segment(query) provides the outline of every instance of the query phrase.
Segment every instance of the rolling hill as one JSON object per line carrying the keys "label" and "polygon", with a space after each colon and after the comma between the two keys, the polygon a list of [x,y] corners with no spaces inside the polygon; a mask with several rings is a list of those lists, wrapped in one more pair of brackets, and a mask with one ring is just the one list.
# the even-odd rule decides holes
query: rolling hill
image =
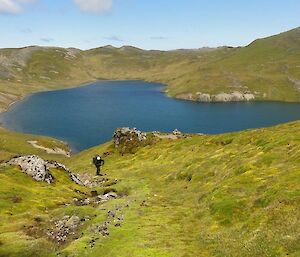
{"label": "rolling hill", "polygon": [[[142,256],[192,256],[299,256],[300,215],[300,180],[300,122],[293,122],[273,127],[219,135],[188,135],[180,140],[164,137],[154,140],[151,134],[147,136],[151,139],[148,144],[138,146],[132,151],[122,153],[110,142],[82,152],[69,158],[48,153],[29,144],[27,140],[36,140],[38,144],[50,148],[56,147],[65,148],[62,142],[49,138],[18,134],[0,129],[0,158],[2,163],[19,154],[37,154],[45,159],[56,160],[63,163],[79,176],[92,180],[95,171],[90,158],[97,153],[105,153],[104,180],[93,187],[78,185],[71,181],[62,169],[50,169],[56,183],[37,182],[14,166],[0,166],[0,256]],[[103,200],[103,194],[116,191],[118,199]],[[95,203],[95,189],[103,201]]]}
{"label": "rolling hill", "polygon": [[72,48],[67,49],[32,46],[19,49],[0,49],[0,107],[3,111],[8,105],[32,92],[56,89],[79,85],[86,82],[102,79],[139,79],[167,84],[166,92],[169,96],[185,99],[203,101],[225,101],[256,100],[289,101],[300,102],[300,29],[296,28],[278,35],[256,40],[247,46],[234,48],[230,47],[208,48],[189,50],[184,49],[172,51],[148,51],[129,46],[118,48],[107,46],[85,51]]}

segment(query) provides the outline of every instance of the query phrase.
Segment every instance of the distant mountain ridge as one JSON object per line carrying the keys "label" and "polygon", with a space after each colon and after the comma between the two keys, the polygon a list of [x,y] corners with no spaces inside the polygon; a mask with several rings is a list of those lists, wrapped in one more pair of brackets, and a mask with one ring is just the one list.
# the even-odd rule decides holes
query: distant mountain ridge
{"label": "distant mountain ridge", "polygon": [[169,96],[185,99],[199,101],[239,101],[258,100],[289,101],[300,102],[300,29],[296,28],[287,32],[254,41],[246,47],[229,47],[190,49],[180,49],[171,51],[145,50],[130,46],[125,46],[118,48],[111,46],[106,46],[88,50],[82,50],[74,48],[44,47],[32,46],[16,49],[11,48],[5,49],[0,49],[0,111],[5,109],[8,105],[31,92],[69,87],[79,85],[83,83],[100,79],[139,79],[167,84],[166,92]]}

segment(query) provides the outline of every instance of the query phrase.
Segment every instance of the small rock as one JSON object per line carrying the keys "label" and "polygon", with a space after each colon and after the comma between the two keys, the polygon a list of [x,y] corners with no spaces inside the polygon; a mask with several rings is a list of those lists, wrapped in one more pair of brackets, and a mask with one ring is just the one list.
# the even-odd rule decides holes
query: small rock
{"label": "small rock", "polygon": [[93,197],[97,197],[98,196],[98,192],[94,190],[92,191],[91,192],[91,196]]}
{"label": "small rock", "polygon": [[110,193],[106,193],[104,196],[110,199],[112,198],[115,199],[118,197],[117,193],[113,192],[108,192]]}
{"label": "small rock", "polygon": [[182,131],[181,133],[178,129],[174,129],[176,130],[173,130],[172,134],[176,136],[181,136],[182,135]]}

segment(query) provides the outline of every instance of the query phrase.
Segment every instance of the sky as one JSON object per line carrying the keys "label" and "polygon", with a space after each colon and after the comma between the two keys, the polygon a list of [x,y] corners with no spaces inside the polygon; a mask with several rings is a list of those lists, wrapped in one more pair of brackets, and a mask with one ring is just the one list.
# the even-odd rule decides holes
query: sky
{"label": "sky", "polygon": [[226,46],[244,46],[256,39],[280,33],[300,26],[300,0],[0,0],[0,48],[15,47],[21,47],[31,45],[74,47],[82,49],[88,49],[106,45],[112,45],[118,47],[125,45],[131,45],[145,49],[154,49],[167,50],[183,48],[192,48]]}

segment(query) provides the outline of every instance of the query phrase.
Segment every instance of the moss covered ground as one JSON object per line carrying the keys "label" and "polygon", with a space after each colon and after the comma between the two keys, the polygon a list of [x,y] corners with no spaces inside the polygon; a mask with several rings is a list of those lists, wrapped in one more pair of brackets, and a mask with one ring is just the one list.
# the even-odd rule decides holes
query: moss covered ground
{"label": "moss covered ground", "polygon": [[[0,134],[0,141],[6,138],[19,143],[5,146],[1,143],[1,159],[5,160],[12,154],[35,153],[49,159],[58,159],[76,173],[93,175],[95,171],[91,161],[92,155],[106,153],[104,172],[108,182],[97,188],[98,192],[116,191],[120,198],[98,205],[74,206],[72,199],[82,197],[83,193],[90,195],[90,189],[73,183],[61,170],[51,170],[57,181],[52,185],[36,182],[13,167],[2,167],[0,171],[0,256],[177,256],[300,256],[300,122],[291,122],[280,126],[219,135],[191,135],[186,138],[175,140],[164,139],[154,140],[149,144],[137,148],[131,153],[121,153],[113,147],[112,142],[89,149],[69,158],[48,155],[28,145],[24,148],[20,135],[5,131]],[[52,219],[60,218],[65,215],[76,215],[81,218],[89,216],[90,220],[82,223],[75,235],[62,245],[58,245],[47,237],[45,231],[51,224]],[[110,234],[107,238],[96,233],[93,228],[107,219],[107,211],[117,209],[125,218],[121,226],[110,225]],[[52,139],[43,138],[43,144],[62,144]],[[91,240],[95,240],[94,246],[90,245]]]}

